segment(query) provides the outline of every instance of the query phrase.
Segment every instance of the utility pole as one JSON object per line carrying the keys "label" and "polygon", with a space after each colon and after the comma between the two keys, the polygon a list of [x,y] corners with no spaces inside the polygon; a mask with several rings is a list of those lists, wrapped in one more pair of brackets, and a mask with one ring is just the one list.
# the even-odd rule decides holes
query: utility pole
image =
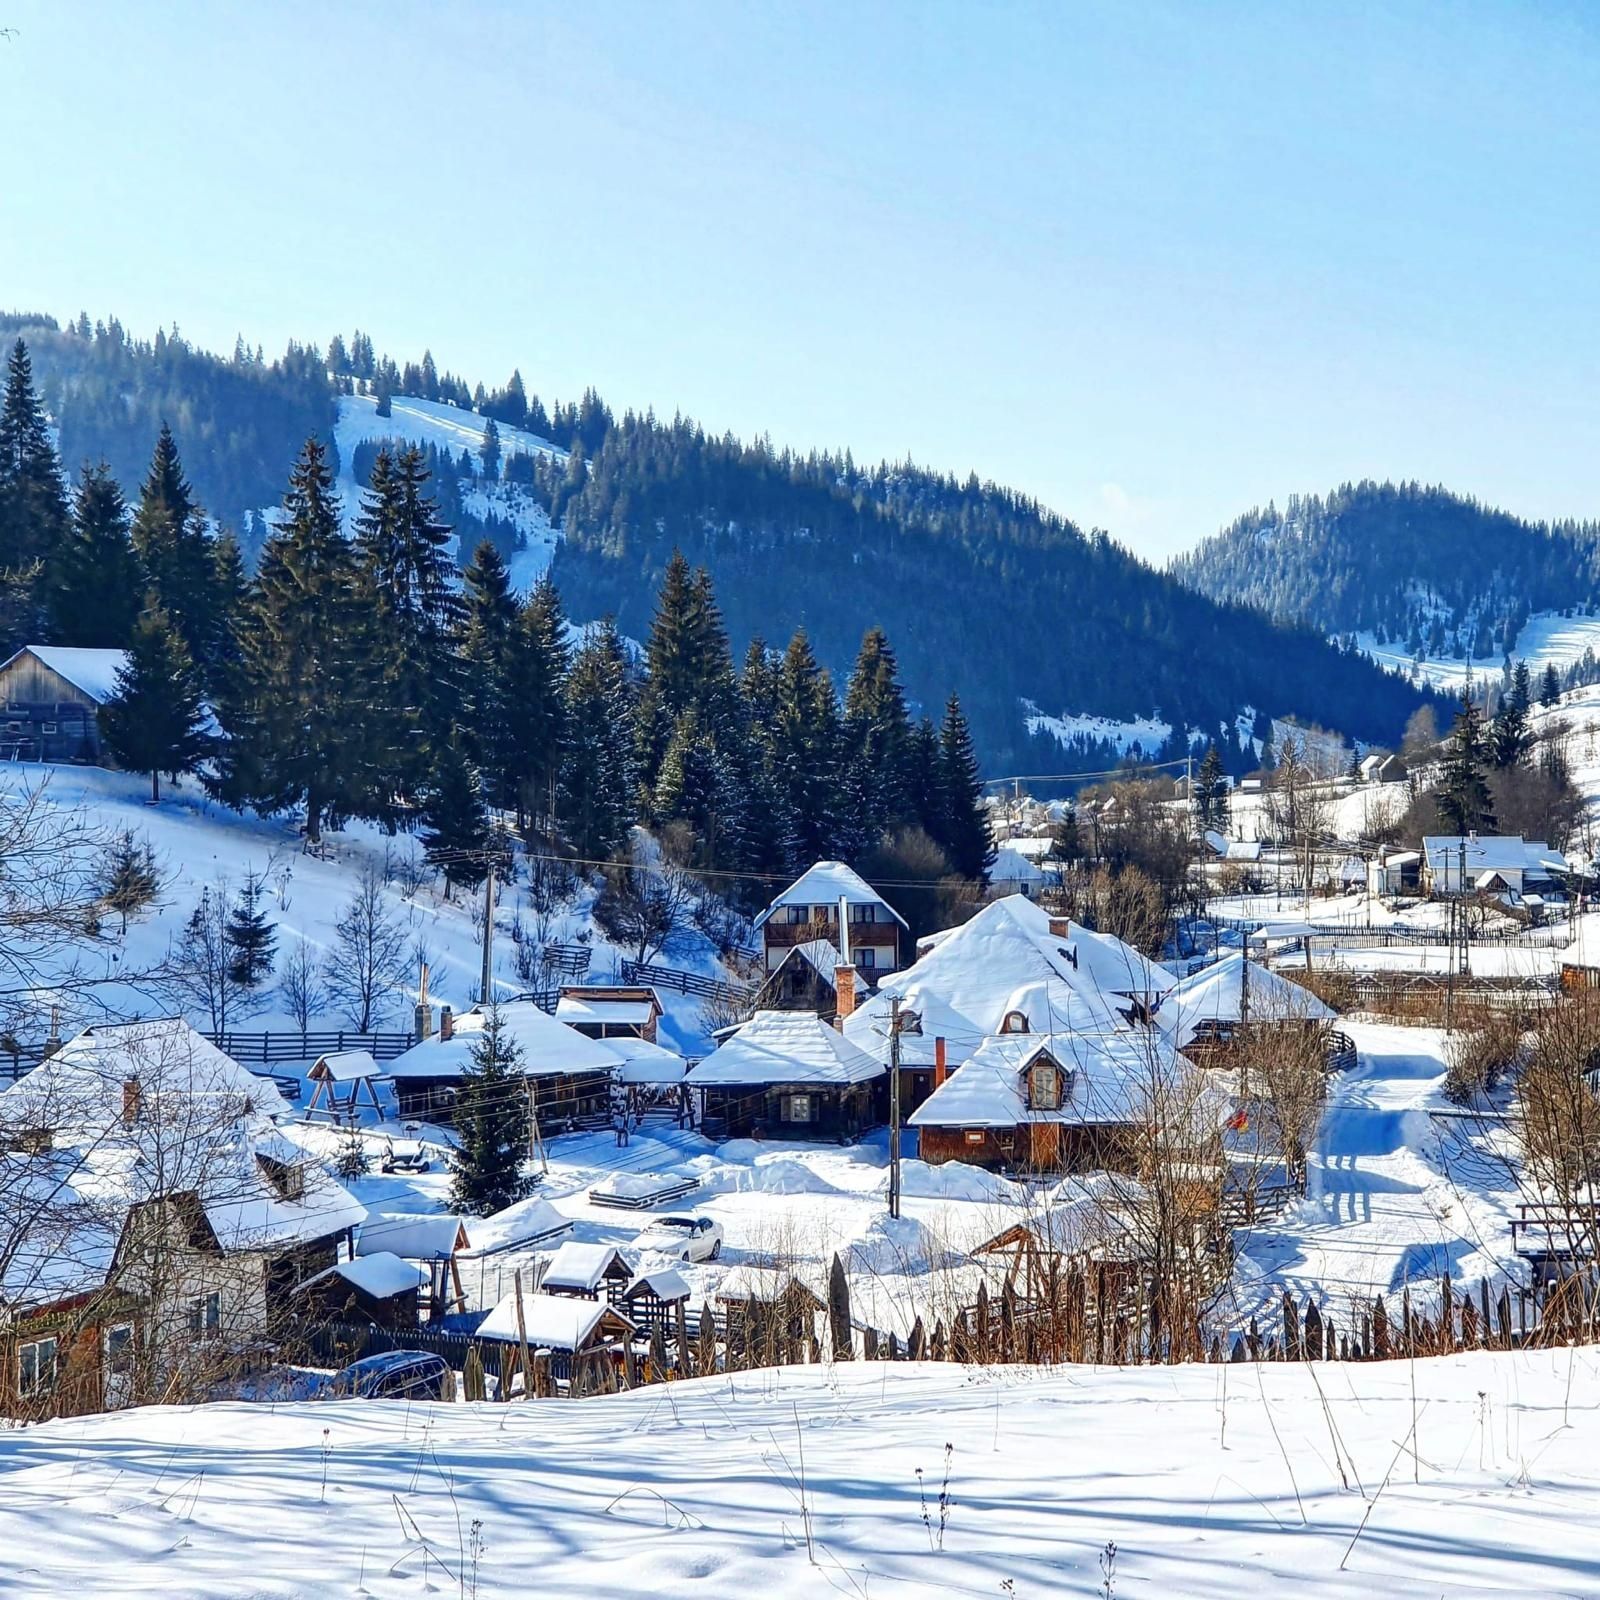
{"label": "utility pole", "polygon": [[493,944],[495,905],[495,877],[493,854],[488,858],[488,868],[485,880],[484,918],[480,1001],[486,1006],[493,1002],[492,990]]}
{"label": "utility pole", "polygon": [[921,1035],[921,1020],[917,1013],[901,1010],[900,996],[891,994],[889,1023],[890,1123],[889,1147],[890,1165],[888,1200],[890,1217],[897,1220],[901,1214],[901,1145],[900,1040],[903,1033]]}

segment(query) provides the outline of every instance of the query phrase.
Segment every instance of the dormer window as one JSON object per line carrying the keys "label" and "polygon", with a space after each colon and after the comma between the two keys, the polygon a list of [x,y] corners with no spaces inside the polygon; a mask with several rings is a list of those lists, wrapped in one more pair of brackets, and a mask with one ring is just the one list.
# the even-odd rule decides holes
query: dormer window
{"label": "dormer window", "polygon": [[1062,1071],[1048,1055],[1039,1055],[1028,1069],[1028,1098],[1030,1109],[1038,1111],[1052,1111],[1060,1109],[1063,1095]]}
{"label": "dormer window", "polygon": [[1025,1013],[1019,1010],[1008,1011],[1002,1022],[1000,1031],[1004,1034],[1024,1034],[1030,1031],[1028,1018]]}
{"label": "dormer window", "polygon": [[261,1171],[271,1184],[279,1199],[286,1201],[298,1201],[304,1199],[306,1183],[306,1168],[303,1162],[284,1162],[265,1155],[258,1154],[257,1159]]}

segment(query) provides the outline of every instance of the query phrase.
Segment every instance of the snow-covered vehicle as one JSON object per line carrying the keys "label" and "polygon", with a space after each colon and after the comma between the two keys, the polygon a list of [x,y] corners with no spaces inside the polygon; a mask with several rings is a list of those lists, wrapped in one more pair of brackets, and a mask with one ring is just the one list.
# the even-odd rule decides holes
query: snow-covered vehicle
{"label": "snow-covered vehicle", "polygon": [[380,1170],[386,1174],[399,1172],[425,1173],[430,1170],[431,1163],[425,1147],[419,1139],[390,1139],[386,1141],[384,1152],[380,1162]]}
{"label": "snow-covered vehicle", "polygon": [[636,1249],[670,1255],[687,1263],[715,1260],[720,1256],[724,1240],[724,1229],[711,1218],[689,1214],[676,1214],[658,1217],[633,1241]]}
{"label": "snow-covered vehicle", "polygon": [[451,1376],[447,1363],[437,1355],[426,1351],[400,1350],[367,1357],[347,1367],[333,1377],[326,1392],[330,1398],[348,1397],[374,1399],[443,1400],[451,1388]]}

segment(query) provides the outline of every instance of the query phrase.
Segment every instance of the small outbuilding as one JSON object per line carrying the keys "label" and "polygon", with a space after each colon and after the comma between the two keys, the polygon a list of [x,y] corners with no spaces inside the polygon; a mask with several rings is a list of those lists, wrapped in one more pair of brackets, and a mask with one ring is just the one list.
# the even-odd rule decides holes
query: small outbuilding
{"label": "small outbuilding", "polygon": [[358,1259],[389,1254],[422,1268],[429,1287],[428,1303],[430,1321],[466,1306],[459,1265],[461,1255],[472,1248],[463,1218],[451,1214],[418,1215],[371,1215],[362,1223],[357,1235],[355,1254]]}
{"label": "small outbuilding", "polygon": [[0,665],[0,761],[98,762],[104,757],[98,721],[99,709],[114,695],[118,675],[128,658],[125,650],[28,644]]}
{"label": "small outbuilding", "polygon": [[568,1240],[554,1253],[537,1286],[542,1295],[570,1296],[617,1303],[636,1276],[618,1250],[611,1246]]}
{"label": "small outbuilding", "polygon": [[365,1324],[391,1329],[415,1328],[419,1322],[419,1293],[428,1280],[427,1270],[390,1252],[377,1252],[338,1263],[297,1286],[292,1293],[302,1314],[315,1320]]}

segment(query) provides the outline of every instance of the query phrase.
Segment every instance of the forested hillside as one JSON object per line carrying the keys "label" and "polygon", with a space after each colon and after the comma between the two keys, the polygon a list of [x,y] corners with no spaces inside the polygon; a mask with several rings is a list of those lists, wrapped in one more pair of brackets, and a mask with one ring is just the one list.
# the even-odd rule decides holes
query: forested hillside
{"label": "forested hillside", "polygon": [[[463,565],[484,535],[510,560],[523,533],[503,511],[509,497],[535,501],[560,535],[553,570],[568,615],[584,620],[614,613],[622,634],[642,638],[674,547],[713,574],[736,651],[756,637],[780,642],[804,624],[822,664],[841,682],[868,627],[880,624],[895,638],[912,707],[938,715],[952,690],[961,692],[986,769],[997,772],[1081,770],[1109,764],[1114,747],[1085,740],[1070,750],[1024,723],[1025,700],[1046,717],[1148,718],[1173,729],[1166,755],[1181,754],[1186,730],[1225,740],[1224,755],[1237,770],[1253,759],[1234,734],[1239,717],[1298,716],[1367,740],[1393,742],[1419,699],[1413,689],[1306,627],[1274,626],[1250,609],[1218,604],[1023,496],[971,477],[963,481],[908,465],[862,467],[846,453],[799,455],[704,432],[689,420],[615,413],[593,392],[566,404],[534,394],[519,375],[492,392],[438,368],[430,354],[404,365],[375,351],[367,335],[335,336],[325,350],[295,344],[274,361],[240,344],[226,359],[196,349],[174,333],[138,342],[117,323],[10,316],[4,328],[24,333],[67,474],[102,458],[129,499],[137,492],[163,421],[178,443],[195,505],[238,536],[246,568],[253,568],[268,530],[260,510],[278,505],[289,467],[308,436],[332,448],[340,404],[373,407],[385,419],[392,396],[414,395],[551,441],[549,454],[502,453],[490,427],[479,450],[424,450],[441,514],[462,534],[455,548]],[[376,447],[334,467],[365,483]]]}
{"label": "forested hillside", "polygon": [[1278,619],[1308,622],[1329,635],[1365,633],[1412,656],[1446,656],[1497,663],[1514,650],[1518,636],[1532,613],[1592,609],[1600,595],[1600,523],[1529,523],[1434,486],[1364,482],[1343,486],[1328,496],[1292,497],[1285,508],[1255,508],[1171,566],[1173,575],[1218,601],[1250,603]]}

